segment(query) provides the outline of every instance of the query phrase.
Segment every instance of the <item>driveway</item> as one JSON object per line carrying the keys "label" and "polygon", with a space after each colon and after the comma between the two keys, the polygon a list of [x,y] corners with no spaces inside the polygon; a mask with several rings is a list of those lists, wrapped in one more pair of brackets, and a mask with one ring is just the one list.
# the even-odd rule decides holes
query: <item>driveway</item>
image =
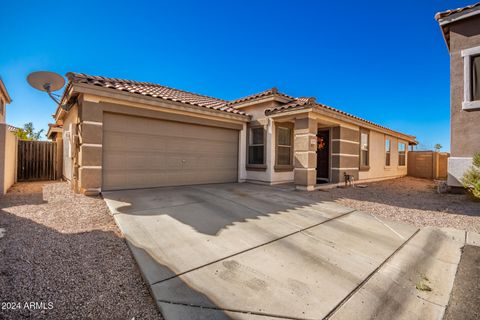
{"label": "driveway", "polygon": [[[362,295],[378,297],[369,307],[374,308],[391,305],[391,309],[384,312],[399,312],[398,304],[385,304],[381,287],[401,295],[406,302],[411,290],[415,291],[415,282],[432,269],[430,283],[443,278],[446,284],[435,288],[435,296],[413,292],[412,297],[420,308],[430,307],[428,315],[441,315],[448,300],[460,254],[460,242],[452,243],[455,238],[461,239],[461,234],[445,234],[435,230],[419,231],[415,226],[386,220],[330,202],[312,200],[288,188],[255,185],[244,183],[194,186],[105,192],[104,198],[130,247],[161,311],[166,319],[220,319],[232,317],[238,319],[311,319],[352,317],[364,302]],[[397,283],[410,282],[407,290]],[[408,243],[413,238],[418,238],[417,243]],[[410,304],[409,308],[415,313],[415,307]],[[405,262],[409,267],[403,271]],[[373,310],[378,316],[379,310]]]}

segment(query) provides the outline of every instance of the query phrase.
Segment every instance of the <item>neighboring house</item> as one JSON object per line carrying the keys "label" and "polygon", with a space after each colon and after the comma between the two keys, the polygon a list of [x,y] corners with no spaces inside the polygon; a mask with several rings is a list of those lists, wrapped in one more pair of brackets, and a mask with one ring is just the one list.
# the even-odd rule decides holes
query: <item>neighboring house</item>
{"label": "neighboring house", "polygon": [[4,195],[15,182],[16,178],[16,161],[17,139],[15,132],[17,128],[6,124],[6,105],[12,102],[5,85],[0,77],[0,195]]}
{"label": "neighboring house", "polygon": [[450,87],[451,99],[451,156],[448,163],[448,184],[454,187],[461,186],[460,180],[466,170],[471,166],[473,154],[480,151],[480,2],[474,5],[458,9],[437,13],[435,17],[440,26],[448,49],[450,53],[450,73],[451,83]]}
{"label": "neighboring house", "polygon": [[104,190],[111,190],[197,184],[247,181],[270,184],[294,182],[299,189],[312,190],[320,183],[342,183],[345,173],[353,176],[356,181],[370,181],[407,175],[407,159],[408,145],[415,144],[415,137],[398,132],[316,102],[314,98],[295,98],[279,92],[275,88],[233,101],[227,101],[149,83],[93,76],[68,72],[68,83],[61,101],[63,108],[58,108],[54,116],[57,126],[62,126],[64,177],[69,180],[76,191],[88,194],[95,194]]}
{"label": "neighboring house", "polygon": [[63,129],[61,125],[57,124],[50,124],[47,126],[49,126],[48,130],[46,134],[47,139],[49,139],[56,142],[57,143],[55,157],[56,155],[55,164],[56,172],[55,176],[58,177],[62,177],[64,176],[63,171],[63,160],[64,162],[63,155],[63,141],[62,137]]}

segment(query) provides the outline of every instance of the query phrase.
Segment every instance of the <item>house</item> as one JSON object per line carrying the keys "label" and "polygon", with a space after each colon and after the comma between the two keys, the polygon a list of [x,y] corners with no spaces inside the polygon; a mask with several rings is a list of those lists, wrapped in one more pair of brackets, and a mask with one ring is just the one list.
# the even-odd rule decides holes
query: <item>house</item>
{"label": "house", "polygon": [[57,141],[63,141],[63,175],[79,193],[94,194],[107,190],[246,181],[269,184],[294,183],[299,189],[312,190],[320,183],[342,183],[345,174],[350,175],[357,181],[370,181],[404,176],[407,172],[408,145],[415,144],[415,137],[398,132],[317,102],[312,98],[295,98],[280,92],[275,88],[232,101],[205,96],[150,83],[72,73],[67,73],[68,82],[59,107],[54,114],[56,128],[62,127],[61,137],[55,132]]}
{"label": "house", "polygon": [[480,151],[480,28],[480,3],[466,7],[438,13],[434,16],[439,24],[448,49],[450,54],[450,83],[451,133],[451,156],[448,163],[448,185],[455,187],[461,186],[461,179],[464,173],[472,165],[472,158],[475,153]]}
{"label": "house", "polygon": [[4,195],[15,182],[16,178],[16,161],[17,139],[15,134],[16,128],[7,124],[6,121],[6,106],[11,103],[11,99],[2,79],[0,77],[0,195]]}

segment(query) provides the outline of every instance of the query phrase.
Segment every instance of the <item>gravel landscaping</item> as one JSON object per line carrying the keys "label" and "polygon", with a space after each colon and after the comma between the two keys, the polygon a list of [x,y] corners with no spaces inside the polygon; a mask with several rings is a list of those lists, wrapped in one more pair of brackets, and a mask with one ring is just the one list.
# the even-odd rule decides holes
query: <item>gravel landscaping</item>
{"label": "gravel landscaping", "polygon": [[480,202],[474,201],[465,194],[438,194],[436,185],[433,181],[409,177],[400,178],[365,184],[367,188],[337,188],[312,192],[302,192],[306,196],[318,200],[330,200],[355,209],[373,213],[380,217],[401,221],[421,227],[427,226],[442,227],[449,227],[476,232],[480,232]]}
{"label": "gravel landscaping", "polygon": [[0,304],[0,319],[140,319],[157,319],[161,318],[131,254],[104,202],[100,197],[88,197],[74,194],[64,182],[17,183],[4,197],[0,197]]}

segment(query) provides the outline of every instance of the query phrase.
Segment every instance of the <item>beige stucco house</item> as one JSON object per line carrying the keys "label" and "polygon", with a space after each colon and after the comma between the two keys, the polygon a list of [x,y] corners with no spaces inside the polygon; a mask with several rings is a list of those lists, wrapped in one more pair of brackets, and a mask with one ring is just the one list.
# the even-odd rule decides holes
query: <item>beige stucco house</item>
{"label": "beige stucco house", "polygon": [[218,99],[150,83],[108,78],[68,72],[69,81],[54,117],[56,121],[50,135],[63,145],[63,175],[79,193],[95,194],[107,190],[246,181],[269,184],[294,183],[299,189],[312,190],[322,183],[342,183],[345,174],[353,176],[356,181],[369,181],[404,176],[407,172],[408,145],[415,144],[415,137],[401,133],[319,103],[313,98],[295,98],[280,92],[275,88],[233,101]]}
{"label": "beige stucco house", "polygon": [[15,182],[16,178],[16,161],[17,139],[15,132],[16,128],[11,126],[6,123],[6,106],[12,102],[9,94],[2,79],[0,77],[0,195],[4,195]]}
{"label": "beige stucco house", "polygon": [[451,156],[448,163],[448,184],[454,187],[461,186],[461,179],[464,173],[472,165],[472,158],[475,153],[480,151],[480,3],[470,6],[438,13],[435,17],[439,24],[450,54],[450,58],[451,130]]}

